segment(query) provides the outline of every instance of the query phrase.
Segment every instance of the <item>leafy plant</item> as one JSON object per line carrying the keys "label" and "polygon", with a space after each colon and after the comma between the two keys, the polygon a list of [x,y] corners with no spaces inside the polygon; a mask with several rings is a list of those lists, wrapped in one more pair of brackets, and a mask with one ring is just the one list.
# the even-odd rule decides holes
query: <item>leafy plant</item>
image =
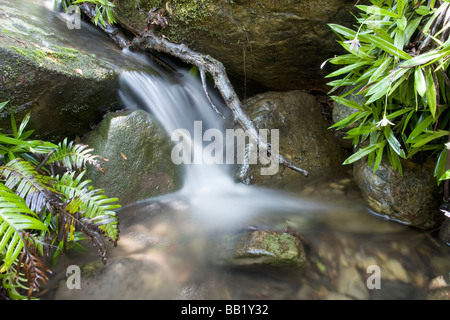
{"label": "leafy plant", "polygon": [[[402,172],[401,159],[411,159],[420,152],[434,156],[436,163],[434,174],[438,183],[450,177],[450,168],[446,166],[448,154],[449,119],[450,115],[448,105],[450,82],[448,74],[450,47],[449,35],[450,29],[450,1],[428,0],[415,0],[389,1],[371,0],[372,6],[356,5],[360,11],[355,29],[333,24],[328,25],[339,38],[339,42],[348,52],[328,60],[333,64],[339,67],[326,77],[335,79],[328,83],[332,88],[328,95],[338,103],[356,110],[351,115],[334,124],[332,128],[339,130],[353,126],[346,134],[346,139],[352,139],[356,151],[343,164],[350,164],[367,156],[369,165],[376,171],[385,155],[393,168]],[[364,99],[356,99],[360,94]],[[340,91],[345,87],[349,90]]]}
{"label": "leafy plant", "polygon": [[85,178],[86,164],[93,165],[101,170],[98,160],[104,158],[90,153],[94,150],[85,145],[68,143],[66,139],[58,145],[40,140],[27,140],[33,131],[25,131],[25,127],[30,117],[28,113],[18,128],[12,115],[12,134],[0,134],[0,289],[6,290],[10,298],[15,299],[31,298],[34,291],[38,291],[41,285],[46,283],[51,272],[42,259],[50,257],[55,264],[61,252],[87,236],[98,249],[99,256],[105,263],[106,255],[105,237],[116,244],[118,240],[118,222],[114,210],[120,207],[116,198],[108,198],[101,189],[95,189],[90,185],[91,181]]}
{"label": "leafy plant", "polygon": [[107,0],[59,0],[55,0],[55,5],[60,1],[62,8],[66,13],[69,6],[81,3],[91,3],[95,6],[94,10],[95,10],[93,21],[96,26],[99,23],[106,27],[106,23],[113,24],[117,22],[117,16],[114,10],[115,6],[111,1]]}

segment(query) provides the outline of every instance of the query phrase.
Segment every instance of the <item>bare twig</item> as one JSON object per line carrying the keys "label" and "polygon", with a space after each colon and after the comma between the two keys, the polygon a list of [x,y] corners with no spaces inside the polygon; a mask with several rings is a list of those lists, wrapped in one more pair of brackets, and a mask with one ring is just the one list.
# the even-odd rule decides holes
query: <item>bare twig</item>
{"label": "bare twig", "polygon": [[[138,37],[133,40],[133,45],[148,50],[155,50],[159,52],[165,53],[177,58],[187,63],[195,65],[201,70],[209,73],[213,77],[215,85],[219,91],[225,103],[232,112],[235,121],[249,134],[251,138],[258,142],[258,148],[271,154],[270,145],[263,139],[259,135],[255,125],[244,111],[240,101],[231,84],[226,73],[225,68],[222,63],[208,55],[205,55],[192,50],[183,44],[176,44],[171,42],[166,39],[158,37],[152,32],[145,32],[142,37]],[[308,176],[308,172],[304,169],[300,168],[281,155],[279,155],[279,164],[305,175],[303,176]]]}
{"label": "bare twig", "polygon": [[36,167],[36,171],[39,171],[42,167],[47,162],[51,156],[56,150],[57,149],[52,149],[45,157],[43,161]]}

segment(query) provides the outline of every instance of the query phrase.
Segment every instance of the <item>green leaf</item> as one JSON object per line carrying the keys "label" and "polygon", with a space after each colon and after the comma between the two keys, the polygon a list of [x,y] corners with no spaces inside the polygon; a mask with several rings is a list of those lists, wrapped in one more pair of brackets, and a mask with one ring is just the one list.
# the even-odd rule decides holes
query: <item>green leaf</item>
{"label": "green leaf", "polygon": [[364,35],[360,35],[360,39],[365,41],[366,42],[374,44],[378,47],[386,52],[391,54],[399,58],[406,60],[408,60],[412,58],[411,56],[399,48],[397,48],[394,44],[389,42],[382,38],[370,34],[366,34]]}
{"label": "green leaf", "polygon": [[4,101],[6,102],[0,102],[0,111],[7,105],[9,101]]}
{"label": "green leaf", "polygon": [[0,265],[4,262],[0,269],[0,273],[5,272],[15,261],[24,245],[20,232],[24,230],[47,230],[47,227],[39,220],[34,212],[29,209],[24,200],[7,187],[2,183],[0,183],[0,253],[5,252],[2,250],[6,250],[6,254],[2,257],[0,254]]}
{"label": "green leaf", "polygon": [[367,61],[362,61],[355,63],[339,69],[327,75],[326,78],[328,78],[338,76],[349,72],[362,66],[369,64],[369,62]]}
{"label": "green leaf", "polygon": [[373,168],[373,172],[375,173],[379,167],[380,164],[382,160],[384,148],[384,146],[377,149],[376,150],[376,157]]}
{"label": "green leaf", "polygon": [[415,69],[414,78],[414,87],[418,94],[423,97],[426,93],[427,89],[427,86],[424,74],[423,75],[423,71],[421,68],[417,68]]}
{"label": "green leaf", "polygon": [[450,179],[450,170],[447,170],[439,179],[439,181],[441,181]]}
{"label": "green leaf", "polygon": [[436,89],[431,69],[427,69],[425,75],[426,85],[427,89],[426,91],[426,95],[428,106],[434,118],[436,114],[437,101],[435,100],[437,99],[436,94]]}
{"label": "green leaf", "polygon": [[345,106],[362,111],[364,111],[363,107],[361,106],[356,102],[342,97],[336,96],[330,96],[334,101]]}
{"label": "green leaf", "polygon": [[385,126],[383,132],[384,130],[384,135],[388,142],[392,150],[398,155],[403,158],[407,158],[406,157],[405,153],[400,143],[395,136],[390,126]]}
{"label": "green leaf", "polygon": [[394,12],[390,11],[386,9],[375,6],[359,5],[356,6],[356,7],[361,10],[369,14],[371,14],[387,16],[395,18],[399,18],[401,16],[400,15]]}
{"label": "green leaf", "polygon": [[357,34],[355,31],[343,26],[336,24],[328,24],[328,25],[335,33],[340,34],[350,39],[354,39],[355,38]]}
{"label": "green leaf", "polygon": [[417,136],[415,140],[414,138],[414,144],[411,146],[414,148],[418,148],[436,139],[438,139],[445,136],[448,136],[449,132],[445,130],[438,130],[436,131],[431,133],[427,133]]}
{"label": "green leaf", "polygon": [[402,18],[397,19],[397,25],[400,30],[404,31],[406,28],[407,24],[407,20],[405,16],[400,17]]}
{"label": "green leaf", "polygon": [[376,70],[371,77],[368,82],[369,83],[371,83],[375,81],[386,71],[388,67],[391,63],[393,61],[393,57],[392,56],[388,56],[382,60],[383,62]]}
{"label": "green leaf", "polygon": [[442,57],[442,53],[436,50],[433,50],[426,53],[417,56],[407,61],[402,62],[399,66],[399,67],[404,68],[409,68],[418,66],[432,62]]}
{"label": "green leaf", "polygon": [[440,181],[441,179],[442,181],[442,177],[446,170],[446,162],[447,160],[448,150],[445,146],[438,156],[434,171],[434,177],[438,178],[438,185]]}
{"label": "green leaf", "polygon": [[429,7],[425,6],[422,5],[420,6],[414,11],[418,14],[423,16],[429,14],[431,11],[427,8]]}
{"label": "green leaf", "polygon": [[402,16],[402,18],[403,16],[404,18],[403,13],[407,0],[397,0],[397,11],[398,15]]}
{"label": "green leaf", "polygon": [[375,151],[376,149],[385,147],[386,141],[383,141],[378,143],[364,147],[360,149],[352,155],[345,160],[343,164],[344,165],[350,164],[355,162],[366,156],[370,153]]}
{"label": "green leaf", "polygon": [[420,120],[417,122],[415,127],[409,136],[407,140],[408,143],[414,143],[415,139],[423,132],[424,132],[429,125],[434,122],[434,117],[431,115],[430,115],[424,119]]}

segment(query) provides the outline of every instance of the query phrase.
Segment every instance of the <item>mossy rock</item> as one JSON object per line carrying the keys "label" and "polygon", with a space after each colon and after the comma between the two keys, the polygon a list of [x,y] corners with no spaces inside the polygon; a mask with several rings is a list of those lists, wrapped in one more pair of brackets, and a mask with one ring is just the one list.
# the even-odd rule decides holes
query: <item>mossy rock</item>
{"label": "mossy rock", "polygon": [[285,268],[299,270],[306,264],[306,255],[302,243],[298,237],[291,234],[267,230],[257,230],[253,232],[229,234],[223,234],[216,240],[217,242],[212,259],[215,264],[243,268],[260,268],[262,271],[265,267],[274,268]]}
{"label": "mossy rock", "polygon": [[154,118],[144,111],[139,110],[135,111],[121,111],[107,114],[104,120],[91,132],[82,141],[95,149],[94,153],[106,158],[108,162],[102,162],[104,174],[95,168],[90,168],[87,173],[94,185],[105,190],[105,194],[119,198],[119,202],[122,206],[144,199],[174,191],[180,186],[179,168],[171,161],[170,152],[170,139]]}
{"label": "mossy rock", "polygon": [[442,191],[437,185],[433,173],[434,166],[431,160],[426,161],[422,164],[414,162],[410,160],[402,160],[402,175],[398,170],[394,170],[386,159],[382,160],[380,165],[376,172],[373,172],[373,168],[368,165],[366,157],[353,164],[353,170],[354,178],[360,189],[366,202],[368,207],[376,213],[395,221],[421,229],[430,229],[439,226],[443,221],[444,216],[439,210],[439,205],[442,198]]}
{"label": "mossy rock", "polygon": [[[88,34],[90,30],[69,30],[66,25],[55,17],[49,19],[50,12],[37,1],[26,0],[9,3],[0,3],[1,20],[0,41],[0,101],[9,101],[8,105],[0,114],[0,126],[6,129],[10,127],[10,113],[14,112],[18,121],[30,110],[32,114],[28,129],[35,129],[35,138],[58,141],[65,137],[72,139],[85,133],[91,129],[92,125],[99,122],[106,111],[122,108],[118,93],[118,74],[116,67],[108,60],[83,49],[83,45],[72,43],[70,39],[75,39],[84,34]],[[98,35],[88,41],[108,43],[107,38]],[[111,50],[108,46],[103,50]]]}
{"label": "mossy rock", "polygon": [[[254,184],[273,187],[293,188],[300,188],[314,180],[323,178],[332,173],[336,174],[345,170],[342,164],[346,157],[346,152],[338,145],[331,131],[327,129],[327,120],[321,112],[318,101],[315,97],[302,90],[294,90],[283,92],[268,92],[254,96],[244,102],[245,111],[259,129],[270,129],[278,130],[279,136],[279,153],[301,168],[308,171],[310,176],[306,177],[295,171],[280,165],[276,174],[268,175],[261,175],[261,168],[269,166],[263,165],[259,160],[257,164],[245,164],[241,166],[238,177],[242,181],[248,184]],[[271,137],[269,137],[268,142],[274,144]]]}
{"label": "mossy rock", "polygon": [[148,13],[154,9],[161,8],[165,10],[168,21],[168,27],[161,30],[162,34],[175,42],[184,43],[193,49],[216,58],[224,64],[231,79],[238,92],[247,89],[255,91],[262,87],[274,90],[306,89],[320,87],[325,88],[325,72],[319,68],[323,62],[342,50],[328,25],[330,23],[350,25],[355,21],[350,12],[354,7],[355,0],[340,0],[322,1],[319,6],[316,0],[246,1],[176,0],[172,1],[140,0],[138,6],[135,0],[116,0],[121,24],[138,35],[151,26],[148,22]]}

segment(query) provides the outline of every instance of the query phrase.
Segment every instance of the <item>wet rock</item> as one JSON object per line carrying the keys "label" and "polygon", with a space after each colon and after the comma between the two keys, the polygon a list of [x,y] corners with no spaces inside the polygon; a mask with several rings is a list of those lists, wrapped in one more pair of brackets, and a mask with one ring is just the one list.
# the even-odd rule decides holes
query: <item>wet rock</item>
{"label": "wet rock", "polygon": [[411,300],[422,299],[424,298],[418,289],[412,285],[399,281],[381,281],[381,289],[374,289],[370,290],[370,299],[375,300]]}
{"label": "wet rock", "polygon": [[343,294],[332,292],[331,292],[323,299],[326,300],[353,300],[348,296]]}
{"label": "wet rock", "polygon": [[319,7],[315,0],[299,1],[219,1],[158,1],[152,0],[140,1],[140,7],[136,6],[135,0],[115,0],[119,13],[119,20],[124,26],[138,35],[149,27],[148,14],[153,8],[165,8],[169,23],[167,28],[162,29],[161,33],[178,43],[185,43],[193,49],[211,56],[223,62],[232,79],[242,79],[234,85],[241,88],[244,84],[248,87],[261,86],[274,90],[289,90],[299,88],[313,88],[319,86],[325,87],[324,72],[319,68],[324,61],[342,50],[336,42],[337,38],[326,24],[331,23],[350,25],[355,21],[349,11],[354,9],[354,0],[340,0],[323,1]]}
{"label": "wet rock", "polygon": [[54,299],[59,300],[113,300],[166,299],[174,299],[177,295],[179,284],[174,280],[173,276],[164,264],[155,257],[143,255],[129,255],[131,256],[112,259],[108,260],[107,266],[98,262],[94,262],[81,267],[80,280],[81,289],[77,290],[68,288],[65,280],[60,282],[58,290],[56,291]]}
{"label": "wet rock", "polygon": [[[334,123],[336,123],[355,113],[359,111],[359,110],[343,105],[334,101],[332,111],[332,119]],[[351,139],[344,139],[347,131],[357,126],[359,122],[355,122],[347,127],[340,130],[335,130],[335,136],[340,145],[345,148],[351,149],[353,148],[353,144]],[[351,101],[353,101],[361,105],[364,100],[363,95],[354,93],[356,92],[347,93],[353,89],[353,85],[349,87],[346,87],[340,95]]]}
{"label": "wet rock", "polygon": [[445,287],[447,288],[441,288],[433,291],[428,294],[427,297],[428,300],[450,300],[450,287]]}
{"label": "wet rock", "polygon": [[171,192],[178,188],[180,183],[178,168],[172,163],[170,155],[170,141],[165,132],[154,118],[144,111],[122,111],[108,114],[98,127],[88,134],[82,141],[95,149],[95,154],[99,154],[110,161],[101,163],[105,174],[91,167],[88,171],[88,175],[96,187],[105,189],[105,194],[117,197],[122,206],[136,201]]}
{"label": "wet rock", "polygon": [[[49,20],[49,14],[40,1],[27,0],[0,2],[0,6],[2,31],[0,35],[0,96],[3,101],[10,100],[8,107],[0,112],[0,127],[10,128],[10,108],[15,113],[16,119],[20,119],[31,110],[32,116],[27,128],[35,130],[35,138],[60,141],[65,137],[72,139],[89,131],[92,125],[100,121],[107,110],[115,110],[122,107],[118,94],[118,74],[114,65],[107,59],[91,53],[88,48],[93,44],[103,46],[102,51],[114,51],[111,41],[103,35],[96,34],[93,38],[85,37],[93,34],[79,30],[69,30],[64,22],[54,17]],[[70,41],[78,37],[80,42]],[[118,49],[115,54],[121,54]]]}
{"label": "wet rock", "polygon": [[415,227],[425,229],[431,228],[436,226],[442,222],[442,216],[439,212],[438,207],[441,199],[433,173],[433,166],[429,161],[422,165],[409,161],[402,161],[403,171],[403,175],[393,169],[386,160],[383,160],[378,170],[374,173],[372,168],[367,165],[367,159],[365,158],[353,164],[353,171],[355,180],[361,190],[368,207],[376,213],[387,217],[392,220],[397,221]]}
{"label": "wet rock", "polygon": [[264,230],[257,230],[249,233],[230,235],[232,234],[225,235],[217,241],[220,245],[216,250],[216,264],[243,267],[293,267],[296,269],[301,269],[306,261],[306,255],[302,243],[298,237],[290,234]]}
{"label": "wet rock", "polygon": [[386,261],[384,261],[380,267],[381,271],[381,279],[384,280],[399,281],[407,283],[410,282],[410,278],[406,271],[402,265],[399,261],[392,258],[391,258]]}
{"label": "wet rock", "polygon": [[447,216],[445,220],[443,223],[440,228],[439,236],[441,240],[445,242],[446,244],[450,246],[450,218],[448,217]]}
{"label": "wet rock", "polygon": [[[250,165],[244,164],[240,169],[239,178],[246,183],[284,187],[290,184],[302,185],[331,173],[337,174],[346,168],[341,165],[346,157],[346,153],[336,143],[331,132],[327,128],[327,122],[320,109],[316,98],[304,91],[289,91],[287,92],[269,92],[255,96],[245,102],[244,109],[259,129],[277,129],[279,134],[279,152],[294,163],[309,172],[308,179],[290,169],[280,166],[277,173],[273,175],[261,175],[260,168],[268,165],[261,165],[259,161],[257,165]],[[269,142],[274,143],[269,136]]]}
{"label": "wet rock", "polygon": [[431,280],[430,284],[428,286],[427,299],[430,300],[450,300],[450,286],[442,275]]}
{"label": "wet rock", "polygon": [[339,277],[337,281],[337,289],[339,293],[346,295],[355,299],[364,300],[369,299],[369,293],[366,285],[356,268],[351,267],[347,267],[340,272]]}

